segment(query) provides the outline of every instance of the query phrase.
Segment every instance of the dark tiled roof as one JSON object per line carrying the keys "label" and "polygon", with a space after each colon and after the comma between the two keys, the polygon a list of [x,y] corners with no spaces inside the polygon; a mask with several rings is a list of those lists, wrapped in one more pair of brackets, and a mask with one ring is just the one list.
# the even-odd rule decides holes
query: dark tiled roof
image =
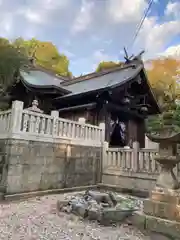
{"label": "dark tiled roof", "polygon": [[102,72],[97,73],[93,73],[73,79],[74,80],[68,80],[63,77],[57,76],[45,71],[42,69],[35,68],[30,70],[26,72],[24,71],[20,71],[23,80],[28,86],[36,88],[49,88],[53,87],[61,89],[67,94],[63,97],[68,97],[68,96],[80,94],[85,92],[89,92],[97,90],[102,89],[116,85],[122,84],[128,80],[132,78],[139,73],[139,72],[144,66],[141,64],[134,65],[130,64],[123,67],[119,67],[111,69],[106,70]]}
{"label": "dark tiled roof", "polygon": [[56,86],[60,87],[60,83],[64,81],[64,79],[62,79],[59,77],[53,76],[49,74],[39,70],[30,70],[26,72],[24,71],[20,71],[20,73],[23,78],[23,80],[27,82],[28,84],[36,86]]}
{"label": "dark tiled roof", "polygon": [[109,72],[102,74],[100,74],[92,78],[83,79],[82,81],[78,81],[74,80],[74,81],[75,82],[71,81],[71,84],[62,84],[65,89],[72,92],[64,96],[61,97],[64,98],[74,95],[77,95],[83,93],[94,91],[111,87],[118,85],[120,85],[133,78],[143,69],[143,65],[139,65],[135,66],[134,65],[132,66],[125,67],[123,68],[119,68],[118,70]]}
{"label": "dark tiled roof", "polygon": [[82,76],[76,77],[75,78],[68,80],[70,81],[65,81],[61,84],[64,86],[69,85],[73,83],[82,81],[91,79],[92,78],[93,78],[104,75],[111,72],[117,71],[122,69],[127,68],[131,66],[134,66],[134,64],[130,64],[126,65],[125,64],[123,65],[114,67],[107,69],[103,69],[103,70],[99,72],[95,72],[89,73],[85,75],[80,75]]}

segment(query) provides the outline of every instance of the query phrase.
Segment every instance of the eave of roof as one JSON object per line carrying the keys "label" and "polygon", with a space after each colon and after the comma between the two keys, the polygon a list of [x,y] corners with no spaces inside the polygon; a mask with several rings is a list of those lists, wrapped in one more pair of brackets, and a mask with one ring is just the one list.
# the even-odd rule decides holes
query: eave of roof
{"label": "eave of roof", "polygon": [[[114,79],[108,80],[107,84],[106,84],[102,87],[94,89],[90,89],[90,88],[86,90],[77,92],[73,92],[73,90],[71,90],[72,92],[66,95],[58,97],[54,99],[55,101],[58,100],[70,98],[84,95],[99,91],[102,91],[115,88],[124,84],[125,83],[130,81],[136,77],[140,72],[143,68],[143,67],[142,63],[135,67],[134,65],[129,65],[124,68],[119,68],[113,71],[109,71],[105,73],[102,73],[97,75],[93,78],[89,78],[85,80],[76,82],[75,80],[74,84],[78,84],[77,86],[82,83],[86,83],[88,87],[88,82],[89,80],[102,81],[104,76],[111,76],[114,72],[118,72],[121,74],[123,70],[133,69],[132,74],[128,76],[120,81],[118,82],[117,80],[113,85]],[[73,85],[73,81],[72,84],[66,85],[67,86],[66,90],[67,89]],[[102,79],[97,79],[97,78],[101,78]],[[64,87],[66,86],[64,85],[63,85]],[[116,77],[117,79],[117,76]]]}
{"label": "eave of roof", "polygon": [[143,67],[143,73],[145,77],[147,80],[147,82],[146,80],[149,90],[151,97],[152,95],[152,99],[153,99],[155,104],[157,108],[157,112],[159,113],[163,112],[161,110],[161,108],[157,100],[152,88],[149,82],[145,69]]}
{"label": "eave of roof", "polygon": [[[49,84],[43,85],[33,84],[27,81],[23,75],[22,77],[22,72],[24,71],[21,71],[21,81],[25,86],[26,87],[40,89],[38,90],[45,89],[55,89],[60,92],[66,94],[70,93],[71,92],[66,89],[60,86],[60,83],[58,87],[58,85]],[[30,70],[33,71],[37,71],[37,69],[35,70]]]}
{"label": "eave of roof", "polygon": [[122,70],[128,68],[134,67],[137,66],[133,63],[131,64],[125,64],[122,66],[115,67],[108,69],[103,70],[99,72],[94,72],[84,75],[77,77],[74,78],[67,81],[61,82],[62,86],[66,86],[76,83],[83,81],[86,81],[91,79],[94,78],[101,76],[117,71]]}
{"label": "eave of roof", "polygon": [[52,76],[53,77],[59,78],[61,80],[67,82],[65,81],[70,81],[70,78],[65,76],[62,76],[55,73],[54,71],[45,69],[45,68],[39,65],[31,65],[30,67],[29,65],[29,70],[38,70],[43,72],[47,74]]}

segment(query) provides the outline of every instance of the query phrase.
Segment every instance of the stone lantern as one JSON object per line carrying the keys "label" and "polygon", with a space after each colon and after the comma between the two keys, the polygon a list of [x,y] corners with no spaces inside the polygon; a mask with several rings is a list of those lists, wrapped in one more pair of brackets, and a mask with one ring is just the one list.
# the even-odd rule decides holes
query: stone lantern
{"label": "stone lantern", "polygon": [[177,151],[177,144],[180,143],[180,132],[176,131],[171,121],[172,113],[167,113],[167,119],[164,118],[164,122],[163,126],[160,130],[150,134],[147,136],[154,142],[159,143],[159,153],[155,156],[154,160],[158,162],[161,166],[161,170],[156,182],[155,188],[150,192],[150,198],[144,201],[144,214],[153,216],[168,220],[174,220],[180,222],[180,185],[176,176],[173,170],[180,161],[180,157]]}

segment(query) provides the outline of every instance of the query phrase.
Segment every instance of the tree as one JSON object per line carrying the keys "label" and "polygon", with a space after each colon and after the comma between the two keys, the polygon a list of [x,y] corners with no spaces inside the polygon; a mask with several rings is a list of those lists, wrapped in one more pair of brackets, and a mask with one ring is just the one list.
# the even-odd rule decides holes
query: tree
{"label": "tree", "polygon": [[100,72],[104,70],[111,69],[116,67],[121,66],[124,64],[120,62],[117,63],[112,61],[102,61],[102,63],[101,61],[96,69],[96,72]]}
{"label": "tree", "polygon": [[150,68],[147,68],[147,72],[148,78],[153,89],[161,106],[166,108],[171,107],[174,103],[174,102],[180,95],[180,88],[178,83],[178,79],[180,75],[180,61],[176,59],[170,58],[165,58],[161,59],[157,59],[150,61],[146,63],[150,64]]}
{"label": "tree", "polygon": [[63,54],[60,54],[57,49],[55,45],[54,45],[50,42],[44,42],[37,40],[33,38],[30,40],[24,40],[21,38],[15,40],[13,44],[17,48],[24,54],[29,57],[33,57],[35,60],[37,65],[44,67],[45,69],[54,71],[57,75],[72,77],[72,73],[69,72],[69,61],[67,57]]}
{"label": "tree", "polygon": [[9,99],[7,95],[7,91],[8,87],[12,86],[15,80],[15,77],[17,80],[19,76],[20,78],[19,71],[20,68],[25,70],[26,66],[30,63],[29,62],[28,58],[12,45],[7,39],[1,38],[0,39],[0,109],[2,110],[7,109],[9,105],[8,101]]}
{"label": "tree", "polygon": [[28,65],[28,61],[27,57],[16,49],[7,39],[1,38],[0,39],[0,79],[1,91],[5,92],[9,85],[10,86],[14,80],[15,73],[16,75],[19,70],[20,68],[24,68],[23,69]]}
{"label": "tree", "polygon": [[169,109],[161,114],[157,116],[154,116],[147,119],[147,132],[151,134],[152,132],[154,133],[158,133],[158,132],[163,130],[166,131],[170,130],[176,132],[180,132],[180,106],[176,105],[176,108],[173,110]]}

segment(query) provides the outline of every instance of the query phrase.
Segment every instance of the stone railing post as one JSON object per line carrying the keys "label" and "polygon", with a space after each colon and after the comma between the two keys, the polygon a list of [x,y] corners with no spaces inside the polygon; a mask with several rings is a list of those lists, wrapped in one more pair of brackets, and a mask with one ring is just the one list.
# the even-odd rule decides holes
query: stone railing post
{"label": "stone railing post", "polygon": [[57,130],[58,132],[58,124],[59,112],[55,110],[53,110],[52,112],[51,110],[51,115],[53,118],[52,134],[53,138],[55,135],[55,138],[58,134]]}
{"label": "stone railing post", "polygon": [[102,130],[101,137],[100,135],[101,139],[100,139],[104,144],[105,138],[105,123],[100,123],[99,126]]}
{"label": "stone railing post", "polygon": [[85,131],[84,133],[85,129],[86,128],[82,125],[84,125],[86,121],[86,119],[82,117],[78,119],[78,122],[81,124],[80,129],[80,136],[83,140],[85,136]]}
{"label": "stone railing post", "polygon": [[12,106],[11,117],[11,121],[10,130],[12,134],[15,133],[19,133],[21,129],[22,118],[23,108],[24,103],[20,101],[16,101],[18,100],[14,101],[13,100]]}
{"label": "stone railing post", "polygon": [[133,142],[133,152],[132,159],[133,157],[132,161],[133,165],[132,168],[134,169],[131,169],[135,172],[137,172],[139,168],[139,142]]}
{"label": "stone railing post", "polygon": [[85,124],[86,119],[84,118],[79,118],[78,121],[79,123],[84,124]]}
{"label": "stone railing post", "polygon": [[102,183],[102,177],[104,169],[106,166],[107,160],[108,162],[107,155],[107,151],[109,147],[109,143],[105,141],[104,141],[102,145],[102,151],[101,151],[102,153],[100,158],[98,176],[99,183]]}

